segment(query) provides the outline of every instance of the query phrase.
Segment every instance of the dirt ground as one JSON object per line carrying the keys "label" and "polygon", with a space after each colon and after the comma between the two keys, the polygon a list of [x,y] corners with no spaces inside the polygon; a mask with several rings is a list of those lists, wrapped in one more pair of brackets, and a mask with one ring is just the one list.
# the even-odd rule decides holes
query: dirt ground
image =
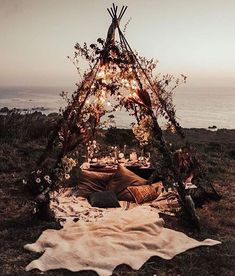
{"label": "dirt ground", "polygon": [[[218,135],[207,132],[203,135],[193,129],[190,133],[191,139],[205,155],[215,179],[214,185],[217,190],[222,196],[221,200],[217,202],[207,202],[198,212],[201,219],[201,227],[200,231],[195,230],[183,220],[180,218],[163,216],[167,227],[182,231],[192,237],[199,239],[210,238],[220,240],[223,244],[212,247],[203,247],[190,250],[177,256],[169,261],[163,260],[157,257],[153,257],[144,264],[139,271],[134,271],[129,267],[125,265],[121,265],[116,268],[113,275],[216,275],[235,275],[235,211],[235,184],[234,177],[235,173],[234,148],[235,141],[234,132],[224,132]],[[26,243],[32,243],[39,237],[43,230],[50,228],[60,228],[56,223],[44,222],[36,218],[32,213],[34,206],[31,196],[23,185],[22,180],[27,170],[31,168],[44,146],[44,141],[28,141],[24,143],[19,143],[15,140],[9,144],[4,141],[0,141],[0,275],[75,275],[98,275],[94,272],[86,271],[73,273],[65,270],[60,270],[50,271],[43,273],[36,270],[28,272],[24,270],[26,265],[40,255],[38,254],[26,251],[23,247]]]}

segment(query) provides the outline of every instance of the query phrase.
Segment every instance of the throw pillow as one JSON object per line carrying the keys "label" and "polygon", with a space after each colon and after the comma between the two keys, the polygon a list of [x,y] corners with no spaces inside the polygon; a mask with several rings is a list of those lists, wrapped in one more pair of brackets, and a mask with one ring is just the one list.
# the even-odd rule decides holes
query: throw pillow
{"label": "throw pillow", "polygon": [[164,188],[162,182],[157,182],[155,183],[150,185],[134,186],[130,186],[127,188],[130,193],[131,193],[135,200],[135,202],[139,204],[147,202],[152,201],[158,197],[162,192]]}
{"label": "throw pillow", "polygon": [[114,174],[109,181],[107,185],[107,190],[109,190],[113,191],[117,194],[129,186],[135,186],[144,185],[146,184],[146,180],[137,175],[121,165],[119,165],[116,172]]}
{"label": "throw pillow", "polygon": [[92,207],[107,208],[115,208],[120,207],[116,194],[112,191],[103,191],[101,192],[95,192],[89,195],[89,196],[88,200]]}
{"label": "throw pillow", "polygon": [[77,195],[80,196],[87,198],[91,193],[95,192],[104,191],[106,188],[106,186],[113,174],[111,173],[98,172],[94,171],[82,170],[81,171],[78,183],[78,191]]}

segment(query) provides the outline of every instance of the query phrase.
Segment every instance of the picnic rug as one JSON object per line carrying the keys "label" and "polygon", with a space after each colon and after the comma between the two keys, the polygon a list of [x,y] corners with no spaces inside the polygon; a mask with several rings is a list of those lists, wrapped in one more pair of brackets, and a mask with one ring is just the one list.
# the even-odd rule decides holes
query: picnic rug
{"label": "picnic rug", "polygon": [[[86,202],[80,211],[85,219],[91,217],[91,221],[80,218],[78,221],[71,220],[64,223],[63,228],[59,230],[48,229],[44,231],[35,243],[25,245],[24,248],[34,252],[43,253],[40,258],[32,261],[26,268],[27,271],[34,269],[38,269],[44,271],[55,269],[67,269],[71,271],[90,270],[96,271],[101,276],[110,276],[117,265],[126,264],[137,271],[151,256],[158,256],[167,260],[171,259],[176,255],[189,249],[201,246],[211,246],[219,244],[221,242],[210,239],[206,239],[202,241],[198,241],[189,237],[183,233],[169,229],[164,227],[164,221],[159,217],[157,209],[150,206],[142,205],[129,208],[113,208],[107,212],[104,211],[104,215],[99,215],[94,217],[93,208],[88,207]],[[95,208],[95,213],[102,214],[102,210]],[[86,208],[90,208],[86,213],[84,213]]]}

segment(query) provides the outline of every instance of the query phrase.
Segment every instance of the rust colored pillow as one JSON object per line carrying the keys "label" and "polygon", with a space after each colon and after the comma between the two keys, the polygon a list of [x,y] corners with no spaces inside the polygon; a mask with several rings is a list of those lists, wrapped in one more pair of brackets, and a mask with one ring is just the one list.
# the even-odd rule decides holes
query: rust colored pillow
{"label": "rust colored pillow", "polygon": [[140,177],[123,166],[119,165],[118,166],[117,171],[114,173],[107,185],[107,190],[109,190],[113,191],[117,194],[129,186],[136,186],[145,185],[147,181],[147,180],[144,179]]}
{"label": "rust colored pillow", "polygon": [[113,174],[113,173],[96,172],[92,171],[85,170],[81,170],[81,171],[78,183],[78,191],[77,195],[80,196],[87,198],[89,195],[95,192],[105,191],[106,190],[106,186]]}
{"label": "rust colored pillow", "polygon": [[157,182],[150,185],[136,186],[129,186],[127,189],[132,195],[134,198],[136,203],[140,204],[146,202],[152,201],[158,197],[161,193],[164,187],[163,186],[162,182]]}

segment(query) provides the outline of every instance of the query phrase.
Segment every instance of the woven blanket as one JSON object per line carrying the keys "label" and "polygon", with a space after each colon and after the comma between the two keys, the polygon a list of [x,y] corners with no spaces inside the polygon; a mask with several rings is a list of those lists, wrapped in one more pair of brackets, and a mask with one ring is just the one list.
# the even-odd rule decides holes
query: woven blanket
{"label": "woven blanket", "polygon": [[81,220],[74,223],[66,223],[61,230],[45,230],[35,243],[25,245],[25,249],[35,252],[43,253],[40,258],[31,262],[26,268],[27,271],[34,269],[45,271],[53,269],[67,269],[71,271],[90,270],[94,270],[101,276],[106,276],[111,275],[115,267],[124,263],[138,270],[151,256],[158,256],[165,259],[171,259],[176,255],[192,248],[204,245],[209,246],[215,245],[221,242],[209,239],[202,241],[198,241],[189,237],[182,233],[170,229],[164,228],[164,222],[153,208],[149,206],[137,206],[126,211],[121,208],[113,209],[100,219],[94,221],[88,222]]}

